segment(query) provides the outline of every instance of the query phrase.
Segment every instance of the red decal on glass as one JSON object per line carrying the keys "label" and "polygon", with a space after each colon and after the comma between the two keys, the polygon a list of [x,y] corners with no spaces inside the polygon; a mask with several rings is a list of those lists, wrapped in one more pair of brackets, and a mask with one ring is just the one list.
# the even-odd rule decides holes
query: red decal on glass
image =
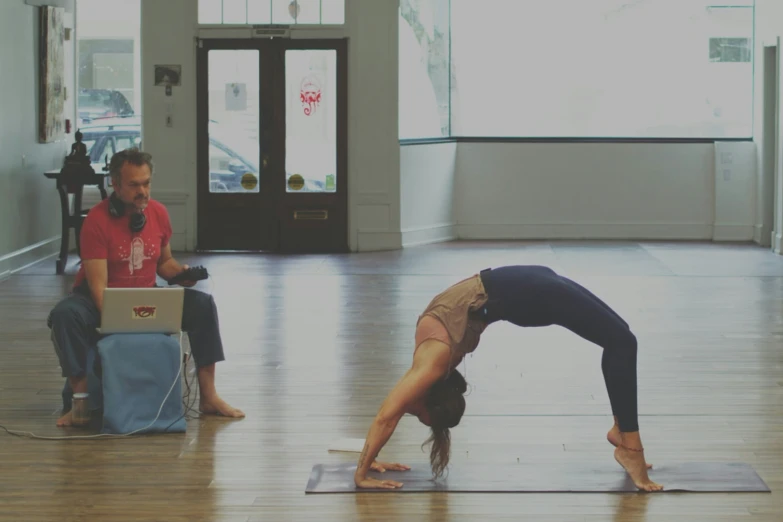
{"label": "red decal on glass", "polygon": [[300,90],[300,99],[304,108],[304,114],[309,117],[315,110],[321,100],[321,90],[320,86],[315,78],[311,76],[304,79],[302,82]]}

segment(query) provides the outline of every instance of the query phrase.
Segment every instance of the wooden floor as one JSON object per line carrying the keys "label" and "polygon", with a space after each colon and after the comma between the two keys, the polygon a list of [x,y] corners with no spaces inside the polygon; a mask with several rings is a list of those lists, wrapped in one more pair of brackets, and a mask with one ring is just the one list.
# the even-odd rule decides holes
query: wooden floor
{"label": "wooden floor", "polygon": [[[228,360],[218,365],[218,388],[226,400],[248,413],[241,422],[206,418],[189,420],[187,433],[129,439],[49,441],[14,437],[0,432],[0,520],[19,521],[261,521],[434,520],[637,521],[680,520],[691,522],[783,521],[783,257],[751,245],[565,242],[547,243],[467,243],[462,242],[387,252],[337,256],[183,255],[181,261],[206,265],[214,277],[197,285],[217,300]],[[627,319],[639,339],[640,424],[649,462],[660,465],[688,461],[740,461],[752,464],[773,493],[549,494],[382,494],[304,495],[304,489],[313,463],[355,462],[357,455],[327,452],[329,444],[342,437],[363,438],[385,394],[410,364],[416,317],[431,298],[448,285],[483,268],[508,264],[546,264],[592,289]],[[604,437],[612,421],[600,369],[600,349],[559,328],[521,329],[498,323],[487,330],[476,353],[461,367],[472,387],[463,423],[453,431],[453,467],[470,460],[545,467],[552,463],[589,460],[616,467]],[[67,276],[55,276],[53,258],[0,282],[0,425],[45,436],[75,433],[56,429],[62,380],[45,322],[48,311],[66,292],[76,271],[72,263]],[[380,458],[426,467],[428,455],[419,449],[428,432],[414,417],[405,417]]]}

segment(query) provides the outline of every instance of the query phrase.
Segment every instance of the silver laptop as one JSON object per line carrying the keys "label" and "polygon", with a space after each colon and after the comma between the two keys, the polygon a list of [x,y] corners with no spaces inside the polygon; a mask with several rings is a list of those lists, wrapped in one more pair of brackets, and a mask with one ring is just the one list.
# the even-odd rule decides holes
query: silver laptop
{"label": "silver laptop", "polygon": [[100,327],[96,330],[101,334],[130,333],[152,333],[175,334],[180,333],[183,310],[184,296],[184,287],[174,287],[172,288],[106,288],[103,297],[103,308]]}

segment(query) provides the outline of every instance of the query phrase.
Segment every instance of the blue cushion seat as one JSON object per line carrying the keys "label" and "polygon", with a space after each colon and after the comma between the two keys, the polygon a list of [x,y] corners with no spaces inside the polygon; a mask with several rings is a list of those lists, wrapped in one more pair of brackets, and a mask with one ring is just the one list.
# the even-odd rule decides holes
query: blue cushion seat
{"label": "blue cushion seat", "polygon": [[[162,334],[135,334],[113,334],[102,337],[97,344],[97,352],[90,350],[87,356],[89,404],[91,411],[103,413],[101,433],[115,434],[166,433],[180,433],[186,430],[186,422],[182,400],[181,349],[178,337]],[[63,391],[63,411],[70,411],[72,395],[67,379]]]}

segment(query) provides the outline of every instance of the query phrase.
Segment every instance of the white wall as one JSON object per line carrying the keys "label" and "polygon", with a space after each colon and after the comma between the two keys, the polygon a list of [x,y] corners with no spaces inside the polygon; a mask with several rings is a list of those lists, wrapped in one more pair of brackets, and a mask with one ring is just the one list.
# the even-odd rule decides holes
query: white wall
{"label": "white wall", "polygon": [[769,46],[764,42],[757,39],[756,52],[757,61],[755,70],[756,82],[755,95],[754,138],[757,148],[757,190],[756,221],[754,240],[762,246],[771,246],[774,215],[775,152],[776,130],[778,115],[774,109],[777,104],[778,92],[778,58],[776,45]]}
{"label": "white wall", "polygon": [[457,143],[439,143],[437,144],[413,144],[400,147],[401,223],[402,243],[404,247],[456,239],[456,223],[453,210]]}
{"label": "white wall", "polygon": [[[0,4],[0,102],[0,192],[3,202],[0,206],[0,278],[30,263],[59,252],[61,226],[59,201],[54,181],[44,177],[44,171],[62,168],[63,157],[69,152],[74,134],[68,134],[60,143],[38,144],[38,113],[39,45],[38,8],[25,4],[23,0],[2,0]],[[73,121],[74,110],[73,39],[65,42],[66,58],[66,85],[68,96],[66,117]],[[66,27],[73,27],[73,8],[65,17]],[[55,272],[55,260],[51,259],[51,271]]]}
{"label": "white wall", "polygon": [[755,153],[751,142],[730,148],[732,163],[729,178],[717,177],[713,144],[587,143],[478,143],[461,142],[457,149],[455,204],[458,237],[462,239],[593,238],[680,239],[718,239],[747,240],[752,239],[755,195],[754,164],[747,158]]}
{"label": "white wall", "polygon": [[[141,70],[142,104],[142,148],[153,156],[154,167],[153,196],[167,207],[172,223],[173,233],[171,241],[173,250],[194,250],[196,233],[196,183],[197,177],[196,136],[196,50],[194,38],[196,34],[198,3],[193,0],[141,0]],[[181,64],[181,85],[172,87],[172,96],[166,96],[164,87],[154,85],[154,68],[156,64]],[[166,114],[171,109],[173,126],[166,127]]]}
{"label": "white wall", "polygon": [[716,142],[714,146],[714,219],[712,240],[752,241],[756,232],[757,200],[757,147],[753,141],[745,142]]}
{"label": "white wall", "polygon": [[[783,3],[778,0],[756,0],[755,83],[755,130],[754,135],[757,146],[757,198],[759,202],[756,219],[758,228],[757,241],[765,246],[769,244],[776,253],[783,253],[783,162],[781,158],[780,134],[783,117],[782,94],[783,85],[780,81],[780,72],[783,66],[783,57],[779,47],[779,39],[783,34]],[[777,55],[777,70],[774,77],[769,77],[764,68],[764,46],[778,46]],[[777,102],[775,113],[770,115],[770,108],[764,105],[764,89],[771,84],[776,84],[774,96]],[[777,134],[769,137],[770,133]]]}
{"label": "white wall", "polygon": [[777,52],[776,97],[775,126],[774,139],[769,141],[774,149],[772,154],[773,168],[770,176],[764,176],[765,188],[773,190],[772,205],[773,222],[771,229],[771,246],[773,251],[779,254],[783,254],[783,149],[780,142],[783,125],[783,98],[781,90],[783,86],[781,79],[781,70],[783,70],[783,53],[781,53],[781,37],[777,36],[776,41]]}
{"label": "white wall", "polygon": [[349,39],[348,48],[349,101],[348,120],[349,234],[349,243],[352,251],[397,249],[401,247],[400,162],[398,123],[398,0],[346,0],[346,28]]}

